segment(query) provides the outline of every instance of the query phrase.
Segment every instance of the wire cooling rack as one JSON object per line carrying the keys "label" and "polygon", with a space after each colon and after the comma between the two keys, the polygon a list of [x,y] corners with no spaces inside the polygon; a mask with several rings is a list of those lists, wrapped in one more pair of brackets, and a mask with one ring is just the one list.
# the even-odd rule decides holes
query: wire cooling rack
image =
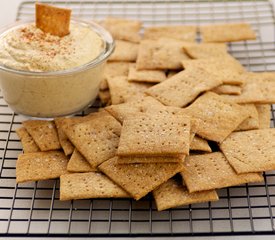
{"label": "wire cooling rack", "polygon": [[[24,117],[14,114],[9,108],[1,96],[0,99],[0,236],[76,236],[80,237],[93,236],[184,236],[213,235],[275,234],[275,172],[269,172],[264,175],[265,182],[258,184],[250,184],[224,189],[218,191],[220,198],[218,202],[191,205],[158,213],[151,196],[146,197],[138,202],[126,199],[114,200],[103,199],[99,200],[84,200],[65,202],[59,202],[59,181],[55,180],[15,185],[15,167],[17,155],[23,150],[15,133],[15,129],[19,127]],[[93,19],[101,19],[110,15],[119,17],[134,18],[142,20],[146,26],[153,25],[176,24],[200,24],[218,22],[238,22],[243,21],[251,23],[257,34],[257,41],[233,43],[229,45],[231,54],[238,58],[247,69],[253,71],[265,71],[275,70],[275,37],[274,27],[275,21],[271,3],[265,0],[251,1],[190,1],[176,0],[166,1],[162,0],[154,1],[143,0],[139,1],[116,1],[97,0],[99,1],[69,1],[47,2],[72,8],[75,16],[88,20]],[[33,16],[34,8],[34,1],[28,1],[19,6],[17,19],[25,19]],[[271,110],[271,126],[274,127],[275,120],[273,107]],[[94,111],[99,107],[98,102],[88,111]]]}

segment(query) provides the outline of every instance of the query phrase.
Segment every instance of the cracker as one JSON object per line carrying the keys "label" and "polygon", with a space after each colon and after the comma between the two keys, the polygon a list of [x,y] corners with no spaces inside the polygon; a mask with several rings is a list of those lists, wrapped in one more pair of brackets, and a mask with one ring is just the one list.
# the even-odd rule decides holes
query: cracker
{"label": "cracker", "polygon": [[70,32],[70,23],[71,11],[70,9],[60,8],[36,2],[35,6],[36,8],[36,27],[40,29],[44,32],[61,37],[63,37],[69,34]]}
{"label": "cracker", "polygon": [[266,128],[270,128],[270,112],[271,106],[268,104],[258,104],[257,103],[256,108],[258,112],[259,120],[259,128],[261,129]]}
{"label": "cracker", "polygon": [[221,149],[224,154],[237,173],[258,172],[271,170],[275,170],[275,150],[274,146],[275,138],[275,129],[273,128],[271,129],[266,129],[254,130],[242,132],[236,132],[231,134],[220,146]]}
{"label": "cracker", "polygon": [[198,155],[192,155],[187,157],[184,163],[184,168],[181,174],[183,178],[190,193],[221,188],[232,186],[239,185],[246,183],[255,182],[260,182],[264,180],[261,174],[257,173],[253,173],[237,174],[234,170],[230,165],[222,153],[218,152],[213,153]]}
{"label": "cracker", "polygon": [[232,96],[234,95],[222,95],[225,97],[237,103],[247,103],[266,104],[270,104],[275,103],[275,73],[273,72],[265,72],[263,73],[247,73],[243,74],[243,75],[245,82],[243,86],[242,94],[240,95]]}
{"label": "cracker", "polygon": [[169,78],[177,74],[178,72],[179,74],[179,71],[171,70],[169,70],[167,74],[167,78]]}
{"label": "cracker", "polygon": [[161,38],[171,38],[189,42],[195,42],[196,38],[197,27],[195,26],[190,26],[184,25],[186,26],[163,26],[151,27],[145,28],[143,39],[157,40]]}
{"label": "cracker", "polygon": [[187,55],[184,52],[182,48],[184,42],[178,40],[172,39],[165,39],[163,38],[156,41],[154,40],[145,40],[141,41],[138,52],[137,62],[136,66],[138,70],[150,70],[163,69],[161,70],[171,69],[173,70],[182,69],[181,60],[188,59]]}
{"label": "cracker", "polygon": [[109,90],[108,89],[106,90],[100,90],[98,94],[100,100],[103,105],[111,105],[111,95]]}
{"label": "cracker", "polygon": [[219,94],[237,95],[240,95],[242,91],[242,87],[236,85],[232,85],[224,84],[225,85],[221,85],[211,90],[211,91],[216,93]]}
{"label": "cracker", "polygon": [[183,184],[178,181],[173,179],[169,179],[169,180],[161,185],[156,189],[153,191],[153,195],[156,203],[157,209],[159,211],[160,211],[181,206],[186,205],[211,201],[215,201],[219,200],[219,198],[216,191],[214,190],[197,192],[193,193],[189,193],[187,189]]}
{"label": "cracker", "polygon": [[133,156],[125,157],[120,157],[117,159],[117,163],[120,164],[130,164],[147,163],[180,163],[184,162],[186,155],[181,155],[183,156],[173,157],[157,157],[159,156],[153,157],[147,157],[149,156],[141,157],[131,157]]}
{"label": "cracker", "polygon": [[66,134],[70,140],[81,154],[83,155],[93,168],[97,167],[100,164],[115,155],[118,144],[121,127],[120,123],[116,119],[109,115],[105,114],[102,116],[93,118],[92,120],[77,124],[74,125],[69,128],[65,129]]}
{"label": "cracker", "polygon": [[112,17],[108,17],[106,18],[105,18],[102,24],[103,26],[107,28],[111,26],[117,26],[121,28],[127,28],[127,30],[131,28],[131,29],[135,31],[139,31],[140,30],[142,26],[142,22],[138,20],[132,19],[120,18]]}
{"label": "cracker", "polygon": [[173,156],[183,154],[189,154],[190,124],[190,118],[181,116],[162,114],[142,114],[127,118],[123,123],[117,154],[117,155],[122,156]]}
{"label": "cracker", "polygon": [[60,175],[68,173],[66,169],[68,161],[67,157],[61,152],[57,151],[49,151],[47,152],[25,153],[19,155],[16,164],[16,182],[19,183],[30,181],[34,181],[52,179],[58,178]]}
{"label": "cracker", "polygon": [[222,84],[221,80],[216,76],[210,72],[209,72],[201,68],[194,69],[190,68],[189,69],[182,71],[170,78],[165,81],[150,88],[146,92],[147,94],[155,98],[161,102],[165,105],[180,107],[184,107],[191,102],[201,93],[209,90]]}
{"label": "cracker", "polygon": [[243,107],[244,111],[247,111],[249,115],[249,117],[242,122],[237,128],[235,131],[241,131],[257,129],[259,128],[259,115],[257,110],[254,104],[244,104]]}
{"label": "cracker", "polygon": [[119,40],[116,41],[116,46],[115,50],[108,60],[111,61],[120,61],[131,62],[135,62],[137,58],[138,51],[138,47],[139,45],[135,43]]}
{"label": "cracker", "polygon": [[97,171],[97,168],[92,168],[90,164],[87,161],[78,151],[79,150],[74,149],[73,153],[69,161],[67,166],[67,170],[70,172],[93,172]]}
{"label": "cracker", "polygon": [[128,198],[129,194],[127,193],[121,188],[113,182],[107,177],[103,173],[90,172],[88,173],[78,173],[62,175],[60,178],[60,201],[79,199],[100,198]]}
{"label": "cracker", "polygon": [[27,120],[22,123],[24,127],[31,136],[42,152],[43,151],[56,150],[61,148],[58,137],[57,132],[55,125],[53,121],[35,120]]}
{"label": "cracker", "polygon": [[209,145],[207,141],[207,140],[204,139],[200,137],[196,136],[194,136],[193,141],[190,142],[190,150],[206,152],[212,152],[212,150]]}
{"label": "cracker", "polygon": [[211,92],[207,92],[194,101],[192,104],[183,110],[185,113],[195,119],[197,128],[196,134],[206,139],[218,142],[221,142],[243,122],[248,116],[248,112],[244,111],[243,107],[237,104],[224,100],[221,96]]}
{"label": "cracker", "polygon": [[181,171],[183,166],[182,163],[157,163],[123,164],[117,164],[117,156],[102,163],[98,168],[116,183],[124,189],[136,200],[138,200],[166,181],[177,173]]}
{"label": "cracker", "polygon": [[112,104],[118,104],[130,101],[132,99],[137,98],[137,99],[143,96],[144,96],[144,91],[148,88],[152,86],[151,84],[145,83],[128,82],[127,77],[119,76],[117,77],[108,77],[107,79],[110,91]]}
{"label": "cracker", "polygon": [[137,70],[135,66],[131,66],[129,70],[128,81],[141,82],[158,83],[163,81],[166,80],[166,76],[165,71],[159,70]]}
{"label": "cracker", "polygon": [[223,56],[227,55],[227,45],[226,45],[222,43],[203,43],[199,44],[195,43],[187,43],[189,44],[185,44],[182,46],[187,55],[191,58],[196,59],[207,59],[219,57],[223,57]]}
{"label": "cracker", "polygon": [[39,152],[40,150],[36,143],[35,143],[33,139],[29,134],[24,127],[20,127],[20,128],[16,130],[16,132],[21,142],[23,149],[24,153],[26,153]]}
{"label": "cracker", "polygon": [[203,42],[231,42],[249,40],[255,40],[256,38],[256,34],[251,27],[251,25],[246,23],[226,23],[224,24],[217,24],[202,26],[201,25],[200,30],[202,37]]}

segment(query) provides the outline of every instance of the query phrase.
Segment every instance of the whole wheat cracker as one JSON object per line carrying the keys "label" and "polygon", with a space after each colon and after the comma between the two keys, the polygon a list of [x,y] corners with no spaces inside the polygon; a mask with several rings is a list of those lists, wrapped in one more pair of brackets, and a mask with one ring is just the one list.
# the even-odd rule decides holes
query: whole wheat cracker
{"label": "whole wheat cracker", "polygon": [[36,143],[34,142],[33,138],[32,138],[24,127],[20,127],[19,129],[16,129],[16,132],[21,142],[23,149],[24,153],[39,152],[40,150]]}
{"label": "whole wheat cracker", "polygon": [[240,95],[242,91],[242,87],[235,85],[223,84],[225,85],[221,85],[211,90],[211,91],[216,93],[219,94],[237,95]]}
{"label": "whole wheat cracker", "polygon": [[111,61],[120,61],[131,62],[135,62],[137,58],[139,44],[134,43],[126,41],[118,40],[116,42],[116,47],[114,51],[108,60]]}
{"label": "whole wheat cracker", "polygon": [[247,111],[249,115],[249,117],[242,122],[237,128],[235,131],[243,131],[247,130],[258,129],[259,127],[259,115],[257,110],[254,104],[242,104],[244,111]]}
{"label": "whole wheat cracker", "polygon": [[197,151],[208,152],[212,152],[212,150],[209,145],[207,141],[207,140],[204,139],[200,137],[194,135],[194,137],[192,141],[190,141],[190,150]]}
{"label": "whole wheat cracker", "polygon": [[157,83],[161,82],[165,80],[166,80],[166,76],[165,71],[161,70],[137,70],[135,66],[132,66],[129,68],[128,81],[138,82],[142,82]]}
{"label": "whole wheat cracker", "polygon": [[270,112],[271,106],[268,104],[256,104],[256,108],[258,112],[259,120],[259,128],[261,129],[266,128],[270,128]]}
{"label": "whole wheat cracker", "polygon": [[148,163],[183,163],[186,156],[187,155],[181,155],[183,156],[169,157],[157,157],[159,156],[153,157],[146,156],[144,157],[141,156],[137,157],[132,156],[126,157],[118,157],[117,162],[119,164],[129,164]]}

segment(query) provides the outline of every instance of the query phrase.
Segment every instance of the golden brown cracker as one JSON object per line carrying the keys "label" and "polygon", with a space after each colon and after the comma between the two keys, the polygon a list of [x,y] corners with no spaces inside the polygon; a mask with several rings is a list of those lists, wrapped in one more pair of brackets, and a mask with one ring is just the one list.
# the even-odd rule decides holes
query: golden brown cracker
{"label": "golden brown cracker", "polygon": [[138,50],[139,45],[135,43],[119,40],[116,41],[116,46],[115,50],[108,60],[111,61],[120,61],[131,62],[135,62],[137,58]]}
{"label": "golden brown cracker", "polygon": [[256,104],[256,108],[258,112],[259,120],[259,128],[261,129],[266,128],[270,128],[270,124],[271,112],[270,114],[271,105],[267,104]]}
{"label": "golden brown cracker", "polygon": [[192,141],[190,141],[190,150],[197,151],[208,152],[212,152],[212,150],[209,145],[207,141],[207,140],[204,139],[200,137],[194,135],[194,137]]}
{"label": "golden brown cracker", "polygon": [[257,110],[254,104],[244,104],[240,105],[243,106],[243,111],[247,111],[249,115],[249,117],[242,122],[237,128],[235,131],[243,131],[247,130],[258,129],[259,127],[259,115]]}
{"label": "golden brown cracker", "polygon": [[129,70],[128,81],[141,82],[158,83],[163,81],[166,80],[166,76],[165,71],[161,70],[137,70],[135,66],[133,66],[129,68]]}
{"label": "golden brown cracker", "polygon": [[39,152],[40,150],[36,143],[35,143],[33,139],[29,134],[24,127],[20,127],[20,128],[16,130],[16,132],[21,142],[23,149],[24,153],[26,153]]}

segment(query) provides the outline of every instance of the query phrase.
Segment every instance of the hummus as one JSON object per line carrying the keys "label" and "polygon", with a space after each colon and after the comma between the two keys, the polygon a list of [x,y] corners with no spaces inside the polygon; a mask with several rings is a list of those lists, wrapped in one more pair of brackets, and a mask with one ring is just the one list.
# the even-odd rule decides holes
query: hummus
{"label": "hummus", "polygon": [[42,32],[40,29],[36,28],[34,24],[28,24],[20,27],[12,29],[0,37],[0,63],[6,66],[14,69],[41,72],[65,70],[82,65],[96,58],[103,51],[103,43],[102,38],[88,27],[78,24],[71,24],[70,30],[70,34],[62,38]]}

